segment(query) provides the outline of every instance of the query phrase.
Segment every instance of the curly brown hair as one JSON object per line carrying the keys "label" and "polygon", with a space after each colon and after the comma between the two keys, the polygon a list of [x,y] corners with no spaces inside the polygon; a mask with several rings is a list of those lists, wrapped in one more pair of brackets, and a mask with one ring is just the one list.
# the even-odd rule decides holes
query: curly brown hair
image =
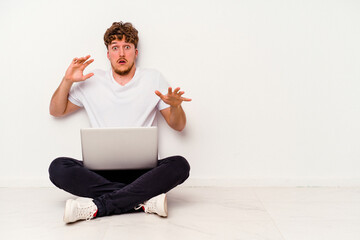
{"label": "curly brown hair", "polygon": [[119,22],[114,22],[110,28],[108,28],[104,35],[104,42],[107,48],[108,48],[109,43],[110,45],[112,41],[116,40],[122,40],[125,35],[125,41],[129,43],[134,43],[136,49],[139,40],[138,35],[138,31],[134,28],[132,24],[128,22],[124,23],[121,21]]}

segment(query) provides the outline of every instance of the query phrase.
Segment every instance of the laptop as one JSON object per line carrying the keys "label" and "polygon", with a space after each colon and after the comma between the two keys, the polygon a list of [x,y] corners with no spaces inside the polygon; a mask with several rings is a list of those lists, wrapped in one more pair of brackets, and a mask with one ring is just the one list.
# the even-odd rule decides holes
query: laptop
{"label": "laptop", "polygon": [[149,169],[157,166],[158,158],[158,152],[157,127],[134,127],[132,128],[85,128],[80,130],[81,134],[81,139],[83,162],[85,167],[92,170],[114,170],[137,169]]}

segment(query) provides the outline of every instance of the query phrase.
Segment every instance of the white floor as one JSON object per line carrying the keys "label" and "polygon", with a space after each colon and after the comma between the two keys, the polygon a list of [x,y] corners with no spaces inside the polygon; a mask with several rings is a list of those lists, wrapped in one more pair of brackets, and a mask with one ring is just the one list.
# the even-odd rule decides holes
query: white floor
{"label": "white floor", "polygon": [[65,200],[73,196],[55,188],[0,188],[0,239],[78,239],[82,240],[101,239],[165,239],[169,240],[178,239],[184,240],[195,239],[233,239],[256,240],[260,239],[303,240],[360,240],[360,188],[252,188],[188,187],[179,187],[168,193],[169,217],[165,219],[157,216],[143,213],[128,214],[99,218],[67,225],[62,222],[62,217]]}

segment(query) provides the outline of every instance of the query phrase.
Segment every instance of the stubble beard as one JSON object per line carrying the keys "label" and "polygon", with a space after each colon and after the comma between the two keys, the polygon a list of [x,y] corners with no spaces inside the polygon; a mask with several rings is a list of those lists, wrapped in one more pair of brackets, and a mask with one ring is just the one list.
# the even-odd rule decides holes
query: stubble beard
{"label": "stubble beard", "polygon": [[134,66],[135,62],[133,62],[131,66],[130,65],[127,69],[123,70],[120,70],[115,68],[113,64],[112,67],[113,68],[115,73],[121,76],[125,76],[128,75]]}

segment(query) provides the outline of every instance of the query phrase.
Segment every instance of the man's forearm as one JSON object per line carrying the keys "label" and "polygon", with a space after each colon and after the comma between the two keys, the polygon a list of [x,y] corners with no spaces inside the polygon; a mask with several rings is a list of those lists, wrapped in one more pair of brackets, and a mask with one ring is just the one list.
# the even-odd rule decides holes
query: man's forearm
{"label": "man's forearm", "polygon": [[180,104],[178,107],[170,107],[170,119],[169,125],[174,129],[178,131],[182,131],[185,127],[186,123],[186,115],[184,111],[181,106]]}
{"label": "man's forearm", "polygon": [[60,116],[65,112],[68,100],[68,95],[70,91],[72,85],[72,81],[68,81],[63,78],[62,82],[61,83],[53,95],[51,100],[50,107],[50,114],[54,116]]}

